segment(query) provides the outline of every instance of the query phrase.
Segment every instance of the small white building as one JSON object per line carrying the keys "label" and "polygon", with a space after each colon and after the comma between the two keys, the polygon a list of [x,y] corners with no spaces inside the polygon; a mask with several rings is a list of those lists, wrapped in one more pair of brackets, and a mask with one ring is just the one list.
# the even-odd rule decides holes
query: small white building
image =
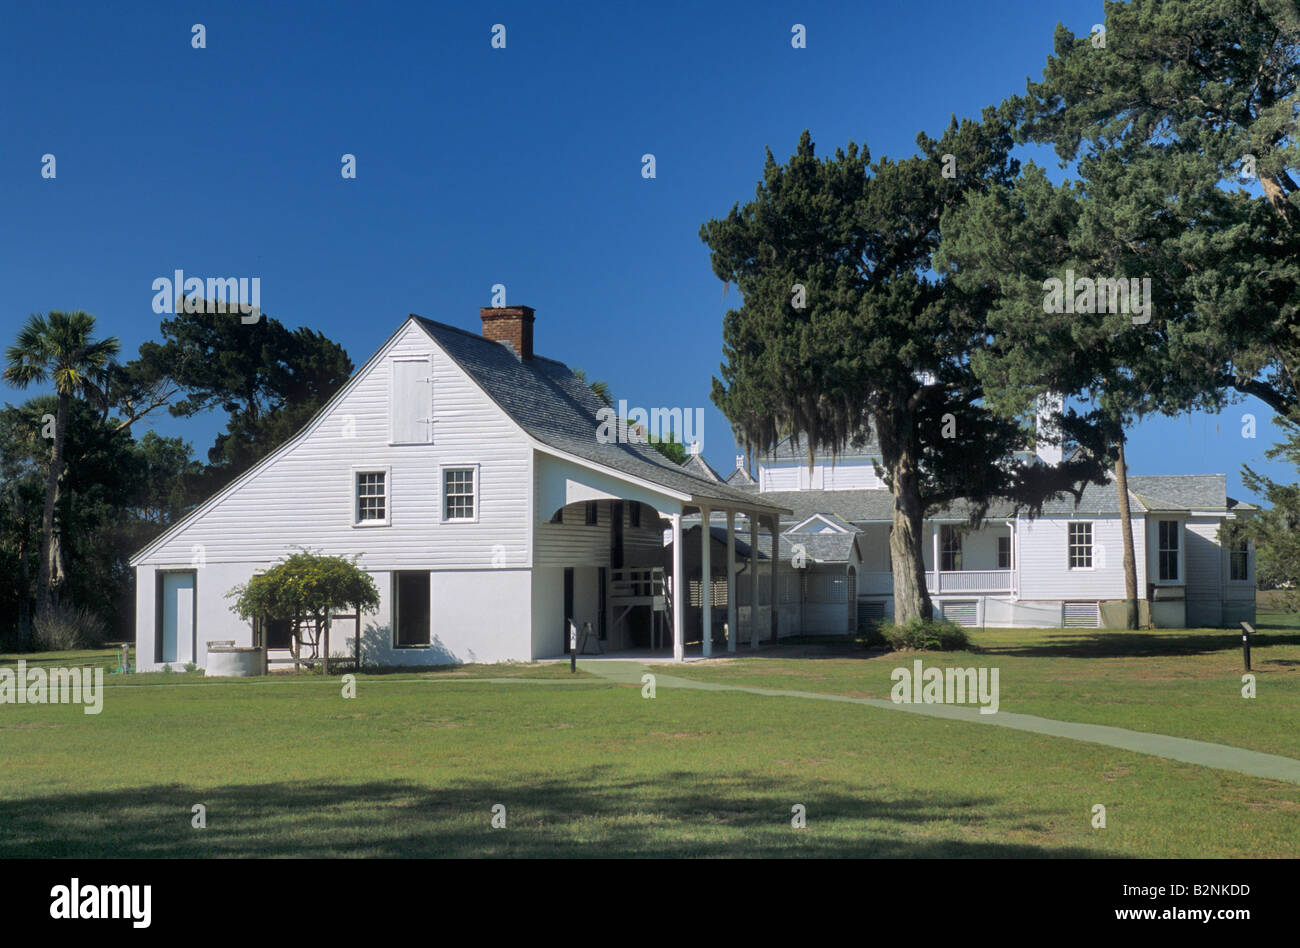
{"label": "small white building", "polygon": [[[671,592],[684,587],[682,518],[689,515],[744,516],[754,532],[788,512],[779,503],[677,466],[643,443],[603,443],[597,413],[606,406],[563,364],[533,353],[534,310],[517,306],[481,310],[482,336],[412,315],[298,434],[136,554],[137,662],[143,671],[192,662],[204,668],[209,641],[268,647],[271,661],[289,659],[287,629],[274,623],[249,625],[233,614],[227,593],[298,548],[353,557],[375,579],[383,600],[378,614],[335,618],[330,631],[331,655],[350,656],[358,646],[368,666],[536,660],[565,653],[569,620],[590,630],[607,650],[660,644],[682,657],[687,637],[684,599]],[[738,611],[728,602],[731,639],[770,635],[771,609]],[[734,544],[722,544],[722,570],[735,572]],[[759,600],[757,569],[748,576],[747,602]],[[664,562],[663,530],[676,539],[674,559]],[[692,635],[710,653],[714,637],[706,626]],[[714,615],[706,590],[701,623]],[[765,579],[779,583],[780,556]],[[713,550],[700,553],[709,569]]]}

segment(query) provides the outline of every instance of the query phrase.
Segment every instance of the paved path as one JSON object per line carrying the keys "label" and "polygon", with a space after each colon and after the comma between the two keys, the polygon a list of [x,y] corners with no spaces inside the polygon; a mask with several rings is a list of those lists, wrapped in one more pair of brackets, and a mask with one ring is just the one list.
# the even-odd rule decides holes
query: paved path
{"label": "paved path", "polygon": [[654,674],[657,687],[741,692],[766,696],[810,699],[864,705],[887,710],[908,712],[941,718],[1002,727],[1099,744],[1178,761],[1270,779],[1300,784],[1300,760],[1231,746],[1095,724],[1074,723],[1003,711],[988,715],[980,714],[977,708],[935,704],[896,704],[889,700],[853,697],[831,694],[713,683],[680,678],[663,672],[663,666],[647,666],[629,662],[587,662],[579,660],[579,667],[588,672],[622,683],[641,685],[642,674]]}

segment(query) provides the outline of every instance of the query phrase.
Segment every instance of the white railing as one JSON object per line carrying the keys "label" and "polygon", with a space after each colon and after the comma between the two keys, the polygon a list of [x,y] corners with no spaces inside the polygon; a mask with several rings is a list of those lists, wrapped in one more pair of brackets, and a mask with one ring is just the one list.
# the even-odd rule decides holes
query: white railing
{"label": "white railing", "polygon": [[1012,570],[961,570],[959,571],[940,571],[938,575],[938,584],[934,580],[934,571],[927,573],[927,586],[931,592],[945,593],[952,592],[1010,592],[1012,587]]}
{"label": "white railing", "polygon": [[[931,593],[970,592],[987,593],[1010,592],[1012,588],[1012,570],[979,570],[941,571],[936,579],[936,573],[931,570],[926,573],[927,590]],[[863,571],[857,574],[857,596],[890,595],[893,591],[893,574],[888,571]]]}

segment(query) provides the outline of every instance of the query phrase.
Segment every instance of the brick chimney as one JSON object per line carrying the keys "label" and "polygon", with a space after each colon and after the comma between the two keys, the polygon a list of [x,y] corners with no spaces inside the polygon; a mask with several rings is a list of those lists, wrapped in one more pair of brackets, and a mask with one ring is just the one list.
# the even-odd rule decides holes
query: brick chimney
{"label": "brick chimney", "polygon": [[506,345],[522,361],[530,361],[533,356],[533,338],[534,308],[526,306],[506,306],[504,307],[483,307],[480,311],[483,337]]}

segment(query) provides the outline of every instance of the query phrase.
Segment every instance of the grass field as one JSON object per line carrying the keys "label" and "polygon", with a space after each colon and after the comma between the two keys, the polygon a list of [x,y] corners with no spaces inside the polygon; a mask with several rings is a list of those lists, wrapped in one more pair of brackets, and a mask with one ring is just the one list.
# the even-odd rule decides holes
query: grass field
{"label": "grass field", "polygon": [[[1300,853],[1300,786],[1088,743],[850,704],[662,687],[650,701],[638,687],[569,671],[567,665],[505,665],[358,676],[356,699],[343,699],[338,678],[307,675],[224,682],[192,674],[108,676],[102,714],[86,715],[79,706],[0,705],[0,856],[763,856],[1294,856]],[[1002,709],[1062,720],[1102,723],[1300,757],[1300,623],[1263,616],[1254,655],[1259,697],[1242,699],[1239,637],[1222,629],[1113,634],[1096,630],[989,630],[975,633],[973,652],[921,656],[927,664],[998,666]],[[802,643],[739,658],[662,669],[681,678],[888,698],[891,669],[916,657]],[[107,653],[65,654],[21,657],[53,664],[111,660]],[[1106,805],[1107,828],[1091,828],[1092,806]],[[795,804],[806,807],[807,829],[790,827]],[[191,827],[193,805],[206,806],[206,829]],[[505,806],[506,828],[490,826],[495,804]]]}

